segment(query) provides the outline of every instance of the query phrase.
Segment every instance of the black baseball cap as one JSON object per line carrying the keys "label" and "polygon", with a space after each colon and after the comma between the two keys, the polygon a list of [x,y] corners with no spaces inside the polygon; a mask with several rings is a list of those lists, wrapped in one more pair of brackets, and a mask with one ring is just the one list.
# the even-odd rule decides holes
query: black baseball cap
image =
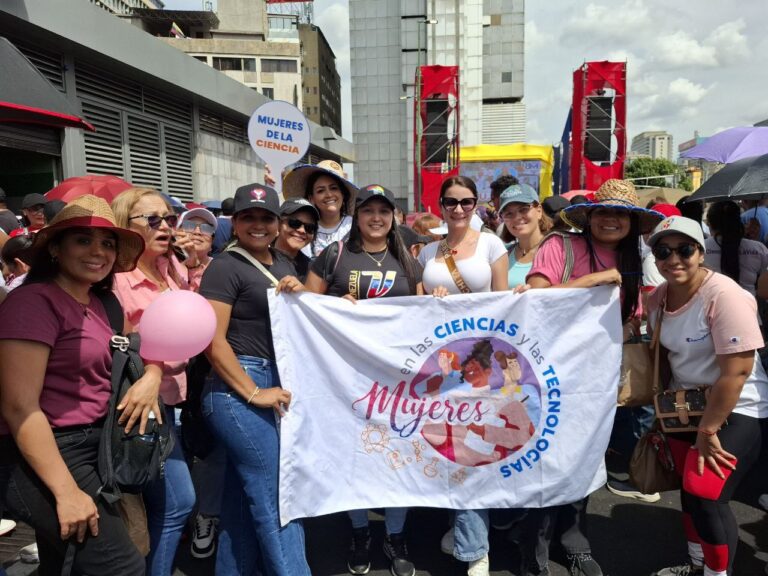
{"label": "black baseball cap", "polygon": [[409,248],[416,244],[428,244],[434,241],[432,237],[424,235],[420,235],[410,227],[404,226],[398,226],[397,230],[406,247]]}
{"label": "black baseball cap", "polygon": [[47,201],[45,197],[41,194],[37,193],[32,193],[27,195],[23,198],[22,205],[22,209],[26,209],[38,205],[45,205]]}
{"label": "black baseball cap", "polygon": [[364,187],[360,188],[356,198],[356,202],[357,206],[360,206],[373,198],[380,198],[386,201],[394,210],[396,206],[394,195],[391,191],[380,185],[376,184],[371,184]]}
{"label": "black baseball cap", "polygon": [[563,209],[570,206],[570,202],[566,199],[561,196],[550,196],[543,201],[542,204],[544,211],[548,216],[553,217],[559,213]]}
{"label": "black baseball cap", "polygon": [[260,208],[278,216],[280,215],[280,204],[278,194],[273,188],[259,184],[248,184],[237,189],[234,198],[234,204],[233,215],[244,210],[252,208]]}
{"label": "black baseball cap", "polygon": [[293,214],[301,210],[305,210],[311,213],[315,220],[319,220],[319,213],[315,206],[307,200],[303,198],[295,198],[284,201],[280,208],[280,215],[285,216]]}

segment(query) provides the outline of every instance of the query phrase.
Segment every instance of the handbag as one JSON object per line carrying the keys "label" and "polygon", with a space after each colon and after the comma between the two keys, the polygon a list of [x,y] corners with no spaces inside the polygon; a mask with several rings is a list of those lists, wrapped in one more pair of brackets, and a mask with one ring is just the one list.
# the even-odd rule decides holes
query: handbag
{"label": "handbag", "polygon": [[442,240],[439,244],[440,249],[444,258],[444,260],[455,283],[462,294],[471,293],[471,289],[466,284],[457,267],[446,240]]}
{"label": "handbag", "polygon": [[697,432],[700,421],[706,408],[706,404],[711,390],[711,386],[703,386],[699,388],[675,390],[666,390],[655,395],[654,400],[656,415],[664,432]]}
{"label": "handbag", "polygon": [[[661,390],[659,383],[661,315],[659,314],[651,342],[630,340],[624,343],[622,347],[622,360],[619,391],[617,400],[618,406],[629,407],[652,405],[656,394]],[[650,357],[653,351],[653,358]]]}
{"label": "handbag", "polygon": [[629,466],[629,482],[642,493],[649,494],[679,489],[681,485],[681,477],[677,474],[672,454],[664,433],[658,430],[650,430],[644,434],[638,442],[633,452]]}

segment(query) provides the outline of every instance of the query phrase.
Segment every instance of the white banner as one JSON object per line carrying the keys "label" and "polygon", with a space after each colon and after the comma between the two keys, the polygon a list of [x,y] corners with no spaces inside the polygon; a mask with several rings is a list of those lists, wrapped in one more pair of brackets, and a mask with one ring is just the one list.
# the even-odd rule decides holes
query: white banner
{"label": "white banner", "polygon": [[450,296],[445,298],[414,297],[365,300],[354,304],[343,299],[311,294],[270,296],[273,339],[282,386],[293,393],[290,411],[281,421],[280,487],[281,521],[371,507],[420,506],[459,509],[547,506],[577,501],[605,483],[604,455],[613,423],[621,358],[621,328],[618,288],[532,290],[517,296],[509,292]]}

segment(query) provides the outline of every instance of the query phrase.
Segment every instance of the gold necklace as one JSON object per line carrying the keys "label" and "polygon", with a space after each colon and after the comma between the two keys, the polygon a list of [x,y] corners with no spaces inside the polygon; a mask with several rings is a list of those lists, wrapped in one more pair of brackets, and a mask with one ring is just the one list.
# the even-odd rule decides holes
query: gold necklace
{"label": "gold necklace", "polygon": [[363,252],[372,260],[376,263],[378,267],[381,267],[382,263],[386,257],[388,253],[388,245],[384,252],[384,254],[380,260],[375,259],[367,250],[363,249]]}
{"label": "gold necklace", "polygon": [[521,253],[521,258],[525,257],[526,255],[538,247],[538,246],[541,242],[541,239],[540,241],[533,245],[527,250],[524,250],[519,242],[518,242],[516,246],[517,248]]}

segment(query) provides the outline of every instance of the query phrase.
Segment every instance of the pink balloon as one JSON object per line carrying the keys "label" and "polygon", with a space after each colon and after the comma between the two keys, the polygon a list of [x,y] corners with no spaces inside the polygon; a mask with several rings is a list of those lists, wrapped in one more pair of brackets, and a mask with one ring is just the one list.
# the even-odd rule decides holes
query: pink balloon
{"label": "pink balloon", "polygon": [[216,317],[213,309],[206,299],[195,292],[184,290],[166,291],[152,302],[142,315],[138,329],[141,339],[140,355],[145,359],[159,361],[184,361],[203,351],[212,341],[216,327]]}

